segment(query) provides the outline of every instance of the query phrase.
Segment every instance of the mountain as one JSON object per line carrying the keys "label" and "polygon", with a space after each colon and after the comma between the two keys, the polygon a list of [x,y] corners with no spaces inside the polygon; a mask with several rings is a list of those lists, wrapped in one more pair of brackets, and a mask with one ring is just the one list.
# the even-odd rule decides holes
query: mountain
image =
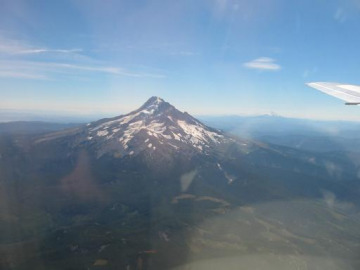
{"label": "mountain", "polygon": [[68,133],[51,134],[39,140],[40,142],[62,138],[65,136],[73,136],[74,143],[74,147],[86,144],[86,147],[94,149],[99,157],[105,154],[111,154],[121,157],[128,155],[136,155],[144,151],[159,152],[178,151],[176,150],[195,152],[201,152],[207,154],[211,151],[214,145],[231,142],[231,138],[227,137],[220,131],[206,126],[199,121],[188,114],[179,111],[175,107],[158,97],[151,97],[145,104],[138,109],[125,115],[113,118],[105,119],[87,124],[86,127],[72,130]]}
{"label": "mountain", "polygon": [[[296,269],[303,265],[316,269],[328,264],[319,265],[313,258],[324,256],[334,258],[327,269],[358,268],[360,264],[358,260],[360,227],[358,226],[360,185],[358,179],[359,158],[349,155],[324,155],[233,137],[222,131],[208,127],[190,115],[180,111],[160,98],[152,97],[140,108],[125,115],[100,120],[81,126],[29,137],[0,136],[0,269],[28,269],[164,269],[197,267],[201,261],[236,256],[236,266],[244,259],[243,263],[252,265],[254,256],[262,263],[268,262],[276,269]],[[290,259],[291,265],[285,265]]]}
{"label": "mountain", "polygon": [[33,149],[41,149],[46,148],[51,149],[62,145],[61,149],[55,151],[59,153],[67,149],[66,157],[74,155],[79,151],[85,150],[90,156],[100,161],[114,158],[118,160],[142,160],[142,164],[138,164],[139,167],[148,166],[160,172],[171,171],[175,167],[183,166],[187,168],[196,167],[191,162],[196,156],[198,160],[218,157],[228,149],[235,147],[245,153],[252,144],[245,140],[235,139],[219,130],[207,126],[187,113],[179,111],[173,106],[159,97],[152,97],[138,109],[125,115],[100,120],[75,128],[47,134],[36,138]]}

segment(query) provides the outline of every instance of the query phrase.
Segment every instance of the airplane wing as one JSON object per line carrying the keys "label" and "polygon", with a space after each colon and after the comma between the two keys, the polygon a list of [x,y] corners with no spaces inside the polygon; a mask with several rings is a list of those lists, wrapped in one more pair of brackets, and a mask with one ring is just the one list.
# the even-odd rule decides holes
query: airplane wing
{"label": "airplane wing", "polygon": [[360,86],[344,84],[328,82],[314,82],[306,84],[309,86],[327,94],[333,96],[342,100],[344,100],[346,105],[356,105],[360,104]]}

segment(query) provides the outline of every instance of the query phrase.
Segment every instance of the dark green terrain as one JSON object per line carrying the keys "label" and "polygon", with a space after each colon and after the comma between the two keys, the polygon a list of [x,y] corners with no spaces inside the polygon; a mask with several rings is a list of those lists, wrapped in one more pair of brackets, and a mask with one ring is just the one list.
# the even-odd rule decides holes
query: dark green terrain
{"label": "dark green terrain", "polygon": [[94,150],[85,144],[74,148],[69,137],[40,143],[33,136],[1,135],[0,143],[0,269],[28,269],[40,270],[81,269],[311,269],[360,269],[360,237],[359,207],[360,183],[358,177],[359,165],[351,154],[346,152],[329,155],[316,154],[283,147],[248,141],[246,146],[236,143],[216,148],[213,155],[168,152],[165,156],[154,156],[145,151],[136,156],[119,156],[107,154],[98,158]]}

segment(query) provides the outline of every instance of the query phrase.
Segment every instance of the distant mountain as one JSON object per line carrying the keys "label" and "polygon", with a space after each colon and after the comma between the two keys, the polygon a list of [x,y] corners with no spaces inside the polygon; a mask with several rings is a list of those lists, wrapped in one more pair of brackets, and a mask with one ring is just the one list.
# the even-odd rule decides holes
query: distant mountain
{"label": "distant mountain", "polygon": [[234,116],[204,117],[201,118],[205,123],[223,130],[234,135],[246,138],[303,150],[318,152],[347,151],[355,151],[360,152],[360,122],[334,121],[325,121],[302,119],[287,118],[278,116],[267,115],[250,117]]}
{"label": "distant mountain", "polygon": [[274,115],[261,115],[259,116],[205,116],[199,117],[202,121],[212,126],[243,136],[254,137],[252,136],[272,135],[277,136],[290,135],[333,135],[344,136],[350,138],[355,138],[359,137],[360,129],[360,122],[342,121],[326,121],[306,119],[290,118]]}
{"label": "distant mountain", "polygon": [[337,152],[355,152],[360,153],[360,140],[357,138],[352,138],[344,137],[336,135],[306,135],[289,134],[280,136],[270,135],[263,135],[258,137],[257,139],[264,142],[285,146],[301,150],[305,150],[309,151],[322,153]]}
{"label": "distant mountain", "polygon": [[[339,256],[355,269],[360,265],[357,259],[359,228],[356,224],[360,204],[359,157],[354,154],[326,155],[234,137],[223,131],[209,127],[187,113],[180,111],[160,98],[152,97],[140,108],[128,114],[96,121],[86,125],[28,137],[0,136],[0,269],[44,269],[48,270],[75,269],[170,269],[200,260],[226,256],[260,256],[265,253],[280,259],[284,255],[296,258],[293,266],[313,265],[312,257],[325,255],[332,257]],[[342,244],[341,248],[329,245],[329,241]]]}

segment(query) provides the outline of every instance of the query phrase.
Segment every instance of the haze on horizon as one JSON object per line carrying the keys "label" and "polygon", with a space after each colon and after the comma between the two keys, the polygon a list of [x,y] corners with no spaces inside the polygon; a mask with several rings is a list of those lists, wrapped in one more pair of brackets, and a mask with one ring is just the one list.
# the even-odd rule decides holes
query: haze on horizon
{"label": "haze on horizon", "polygon": [[115,115],[125,113],[137,108],[153,95],[160,96],[181,110],[196,115],[259,115],[271,112],[288,117],[336,120],[359,120],[359,107],[345,107],[342,102],[306,87],[305,83],[311,81],[333,81],[359,85],[360,13],[360,5],[353,0],[310,1],[291,2],[284,0],[225,0],[169,1],[151,0],[125,1],[67,0],[63,1],[25,0],[14,0],[1,2],[0,20],[0,109],[20,111],[45,111],[51,114],[70,114],[89,115],[94,114]]}

